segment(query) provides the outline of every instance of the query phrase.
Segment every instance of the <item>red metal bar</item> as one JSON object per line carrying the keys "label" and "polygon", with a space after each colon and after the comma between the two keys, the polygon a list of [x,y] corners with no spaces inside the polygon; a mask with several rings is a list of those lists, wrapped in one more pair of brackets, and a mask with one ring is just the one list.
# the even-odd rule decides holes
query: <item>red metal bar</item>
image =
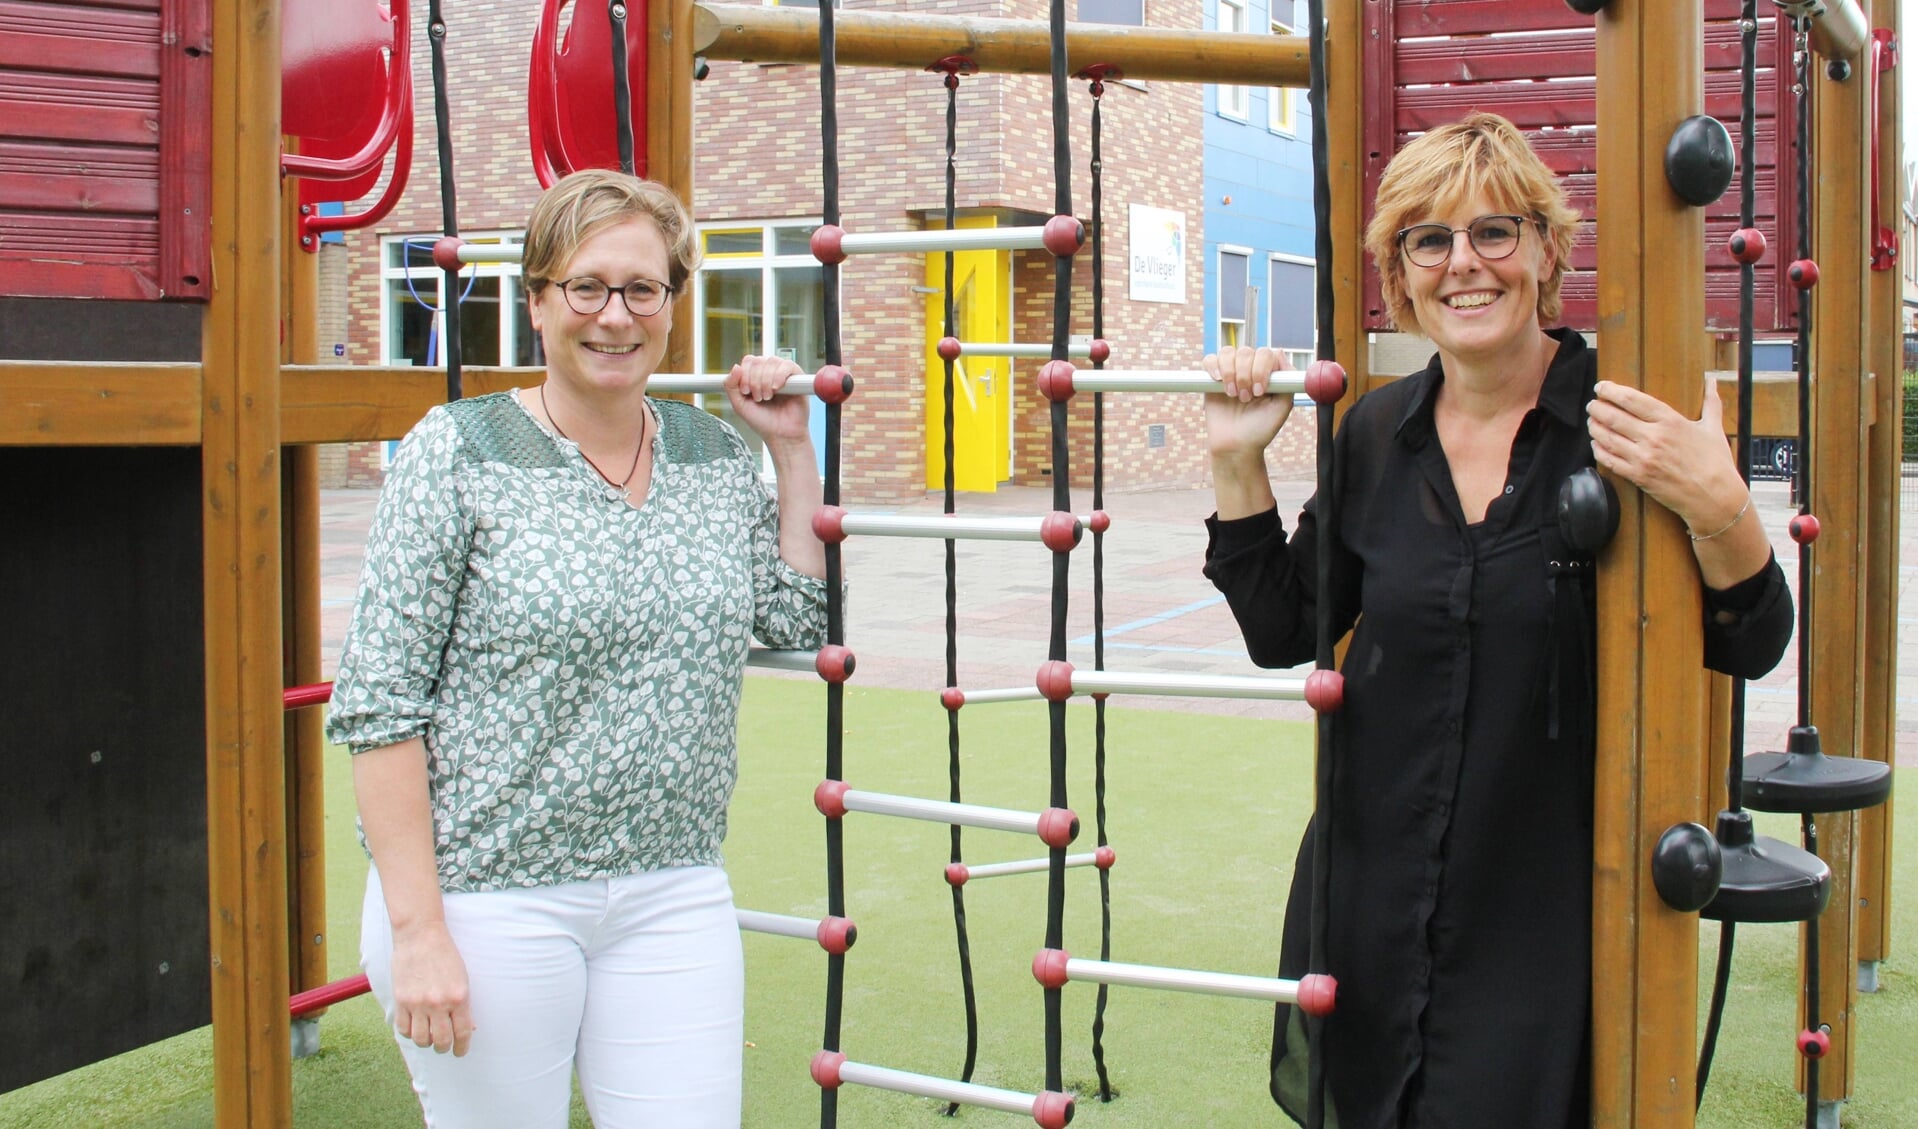
{"label": "red metal bar", "polygon": [[290,710],[329,702],[334,683],[326,682],[314,684],[290,687],[284,691],[284,708]]}
{"label": "red metal bar", "polygon": [[369,979],[364,973],[342,980],[333,982],[293,995],[290,1000],[290,1013],[292,1018],[298,1019],[333,1004],[368,993],[370,989]]}

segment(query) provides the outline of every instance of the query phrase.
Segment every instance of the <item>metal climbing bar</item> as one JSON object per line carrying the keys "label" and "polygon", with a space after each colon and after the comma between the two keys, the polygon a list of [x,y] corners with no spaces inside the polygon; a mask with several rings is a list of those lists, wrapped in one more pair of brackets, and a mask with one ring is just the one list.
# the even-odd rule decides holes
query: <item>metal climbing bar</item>
{"label": "metal climbing bar", "polygon": [[820,1051],[814,1056],[811,1066],[812,1077],[824,1089],[833,1090],[848,1083],[1028,1116],[1045,1129],[1062,1129],[1072,1120],[1073,1100],[1070,1095],[1053,1090],[1032,1094],[850,1061],[840,1052]]}
{"label": "metal climbing bar", "polygon": [[365,973],[329,983],[292,995],[289,1000],[290,1016],[294,1019],[300,1019],[329,1006],[370,992],[370,983]]}
{"label": "metal climbing bar", "polygon": [[920,230],[916,231],[849,233],[836,224],[825,224],[814,230],[810,240],[811,253],[822,263],[835,264],[854,254],[959,252],[981,250],[1047,250],[1059,257],[1073,256],[1085,240],[1084,225],[1070,215],[1056,215],[1043,226]]}
{"label": "metal climbing bar", "polygon": [[[1220,382],[1200,370],[1069,370],[1063,388],[1052,388],[1042,373],[1041,392],[1052,399],[1056,391],[1062,398],[1080,392],[1209,394],[1221,391]],[[1295,395],[1305,392],[1305,373],[1287,372],[1272,377],[1266,395]]]}
{"label": "metal climbing bar", "polygon": [[972,517],[953,515],[904,515],[849,512],[838,506],[823,506],[815,512],[812,524],[815,535],[828,544],[837,544],[852,535],[1040,542],[1057,552],[1069,552],[1081,539],[1086,523],[1072,513],[1056,512],[1039,517]]}
{"label": "metal climbing bar", "polygon": [[861,812],[945,824],[1035,835],[1050,846],[1063,849],[1078,833],[1078,817],[1068,809],[1054,807],[1037,812],[1032,812],[855,790],[849,788],[843,781],[825,780],[815,790],[815,807],[830,820],[836,822],[849,812]]}
{"label": "metal climbing bar", "polygon": [[333,683],[324,682],[315,684],[287,687],[283,693],[284,708],[290,710],[330,702]]}
{"label": "metal climbing bar", "polygon": [[[1052,345],[1041,343],[987,342],[968,342],[951,338],[954,356],[971,356],[1042,359],[1052,357]],[[1074,341],[1067,349],[1068,357],[1091,359],[1098,353],[1107,353],[1106,342],[1096,340]]]}
{"label": "metal climbing bar", "polygon": [[[957,862],[949,864],[944,871],[947,882],[954,886],[964,886],[969,880],[1045,872],[1049,869],[1051,860],[1047,857],[976,865]],[[1116,863],[1116,854],[1110,846],[1102,846],[1095,851],[1065,855],[1064,866],[1069,869],[1093,866],[1106,871]]]}
{"label": "metal climbing bar", "polygon": [[1328,975],[1308,975],[1298,980],[1074,958],[1061,949],[1042,950],[1033,961],[1034,977],[1050,988],[1074,981],[1152,988],[1217,996],[1257,999],[1295,1005],[1308,1014],[1323,1015],[1332,1012],[1336,997],[1336,981]]}
{"label": "metal climbing bar", "polygon": [[853,923],[844,917],[829,916],[817,919],[742,909],[735,909],[739,928],[744,931],[815,941],[828,953],[842,954],[856,941],[857,931]]}
{"label": "metal climbing bar", "polygon": [[[1041,696],[1110,694],[1262,700],[1304,701],[1306,696],[1306,678],[1092,670],[1080,670],[1065,664],[1048,664],[1042,669],[1035,689]],[[979,700],[968,694],[966,701]]]}

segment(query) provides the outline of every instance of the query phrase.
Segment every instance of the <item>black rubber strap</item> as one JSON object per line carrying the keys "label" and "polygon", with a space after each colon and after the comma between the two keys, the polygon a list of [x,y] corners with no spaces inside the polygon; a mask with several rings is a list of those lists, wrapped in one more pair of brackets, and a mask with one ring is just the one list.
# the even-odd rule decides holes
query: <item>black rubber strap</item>
{"label": "black rubber strap", "polygon": [[[836,85],[836,41],[834,25],[834,0],[819,0],[819,18],[823,223],[835,226],[840,221]],[[842,364],[839,265],[822,264],[822,326],[827,364]],[[827,596],[827,635],[829,644],[844,645],[843,563],[840,544],[831,541],[824,546]],[[833,780],[843,780],[844,695],[842,682],[826,682],[826,777]],[[829,953],[823,1046],[826,1051],[839,1051],[843,1011],[845,954]],[[841,463],[841,404],[827,403],[825,414],[825,474],[822,486],[823,504],[837,505],[840,497]],[[825,820],[829,914],[845,916],[843,819]],[[821,1087],[821,1129],[835,1129],[837,1122],[837,1087]]]}
{"label": "black rubber strap", "polygon": [[611,51],[616,140],[621,171],[629,175],[635,174],[634,140],[628,72],[627,11],[625,0],[608,0],[609,21],[611,28]]}
{"label": "black rubber strap", "polygon": [[[430,0],[428,33],[431,52],[431,67],[435,98],[435,117],[444,235],[458,236],[457,195],[447,82],[445,45],[448,29],[442,16],[440,0]],[[461,322],[461,295],[458,283],[458,269],[443,271],[441,305],[445,312],[440,344],[446,372],[446,398],[449,402],[462,399]]]}

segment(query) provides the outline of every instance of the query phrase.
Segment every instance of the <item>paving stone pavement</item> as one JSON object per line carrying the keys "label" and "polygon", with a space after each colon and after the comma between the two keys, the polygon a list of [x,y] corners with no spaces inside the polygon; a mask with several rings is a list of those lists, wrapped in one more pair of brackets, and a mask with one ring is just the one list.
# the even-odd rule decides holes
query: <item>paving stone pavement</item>
{"label": "paving stone pavement", "polygon": [[[1108,670],[1250,675],[1263,674],[1246,659],[1229,611],[1199,570],[1206,540],[1201,519],[1213,509],[1208,490],[1187,489],[1107,495],[1105,507],[1114,521],[1104,540],[1104,619]],[[846,640],[858,659],[858,684],[936,692],[945,684],[944,544],[934,539],[852,537],[844,545],[849,591]],[[970,689],[1028,686],[1047,655],[1051,604],[1050,554],[1034,543],[971,541],[957,545],[959,684]],[[324,670],[331,677],[350,612],[377,490],[332,490],[322,494],[321,580]],[[1918,480],[1911,481],[1902,504],[1898,763],[1918,765],[1918,631],[1904,631],[1918,620]],[[1748,687],[1748,748],[1779,748],[1797,713],[1795,644],[1776,671]],[[1072,555],[1067,637],[1069,660],[1082,669],[1093,665],[1093,559],[1089,540]],[[1135,704],[1202,714],[1301,719],[1311,716],[1303,704],[1205,698],[1157,698]],[[962,494],[957,506],[962,515],[1038,515],[1052,508],[1049,488],[1010,487],[991,494]],[[1756,507],[1795,586],[1797,553],[1784,530],[1793,510],[1785,483],[1754,483]],[[1312,489],[1309,480],[1274,482],[1288,525]],[[944,505],[934,494],[884,512],[937,515]],[[1076,512],[1089,511],[1088,490],[1074,495]]]}

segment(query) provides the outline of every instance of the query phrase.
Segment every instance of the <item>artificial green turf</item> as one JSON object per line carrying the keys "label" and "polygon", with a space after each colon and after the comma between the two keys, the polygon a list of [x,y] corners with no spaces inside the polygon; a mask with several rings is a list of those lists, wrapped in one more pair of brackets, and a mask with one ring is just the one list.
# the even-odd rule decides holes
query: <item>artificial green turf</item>
{"label": "artificial green turf", "polygon": [[[1269,975],[1294,846],[1308,808],[1310,730],[1304,725],[1116,708],[1109,711],[1109,795],[1115,960]],[[966,1051],[943,827],[853,813],[844,821],[848,911],[861,930],[847,964],[843,1048],[853,1060],[953,1077]],[[1105,1056],[1119,1099],[1107,1106],[1082,1096],[1075,1127],[1285,1126],[1264,1093],[1271,1008],[1257,1002],[1114,988],[1106,1017]],[[726,854],[741,907],[811,917],[826,912],[823,829],[809,796],[822,775],[823,696],[816,681],[752,678],[742,721],[742,775]],[[1783,1129],[1803,1121],[1793,1084],[1796,928],[1743,927],[1728,1016],[1699,1129]],[[211,1040],[204,1029],[0,1097],[3,1129],[194,1129],[211,1124]],[[1043,1084],[1043,1006],[1028,963],[1044,942],[1044,875],[979,880],[965,889],[981,1026],[975,1081],[1029,1091]],[[819,1093],[805,1069],[821,1039],[826,959],[812,943],[748,934],[746,1127],[792,1129],[818,1124]],[[420,1123],[402,1064],[370,999],[335,1006],[323,1022],[323,1053],[294,1063],[296,1126],[395,1128]],[[943,798],[947,791],[946,716],[932,695],[847,687],[845,776],[854,788]],[[1918,1082],[1911,1077],[1908,1048],[1918,1045],[1918,990],[1894,962],[1879,993],[1859,999],[1857,1084],[1843,1121],[1856,1129],[1905,1129],[1918,1124]],[[1049,744],[1044,706],[971,706],[962,713],[967,801],[1026,809],[1044,805]],[[333,975],[355,972],[364,858],[354,840],[346,757],[329,762],[329,912]],[[938,1103],[850,1086],[841,1091],[839,1124],[846,1129],[945,1124]],[[1073,984],[1064,992],[1065,1082],[1087,1096],[1097,1089],[1089,1032],[1095,987]],[[1075,851],[1094,843],[1090,706],[1070,707],[1071,803],[1085,823]],[[1098,877],[1090,868],[1071,873],[1065,941],[1075,956],[1098,956]],[[1016,835],[968,831],[965,856],[975,863],[1033,856],[1036,844]],[[1893,837],[1901,888],[1918,869],[1913,834],[1903,827]],[[1898,945],[1918,943],[1912,898],[1893,905]],[[990,1111],[963,1111],[960,1120],[985,1126],[1030,1123]],[[1701,966],[1710,970],[1717,930],[1705,925]],[[1763,828],[1781,839],[1797,835],[1791,819]],[[576,1101],[573,1125],[588,1126]]]}

